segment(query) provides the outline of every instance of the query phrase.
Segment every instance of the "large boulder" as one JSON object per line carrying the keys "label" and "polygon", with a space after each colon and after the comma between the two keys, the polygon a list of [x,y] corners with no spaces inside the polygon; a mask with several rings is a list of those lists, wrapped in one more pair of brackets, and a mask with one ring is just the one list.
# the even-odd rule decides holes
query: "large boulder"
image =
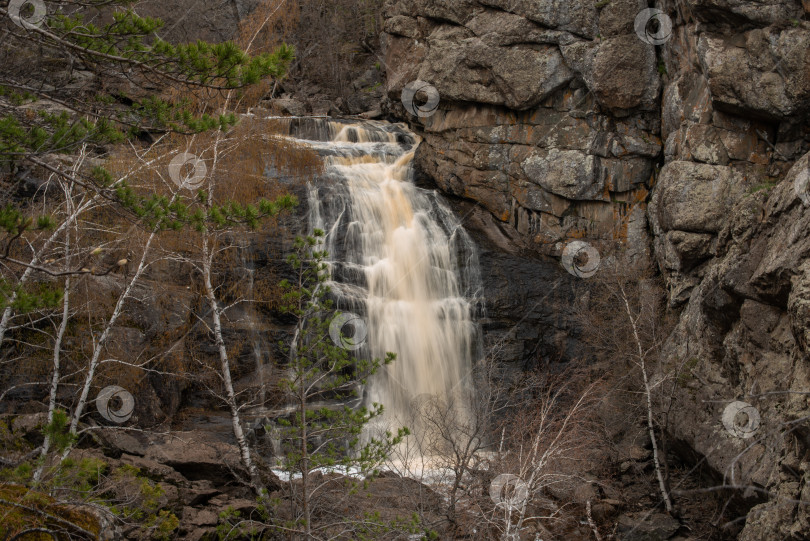
{"label": "large boulder", "polygon": [[698,39],[698,57],[708,81],[711,97],[716,107],[735,113],[753,114],[772,119],[784,119],[797,115],[806,115],[810,108],[810,23],[802,23],[793,28],[784,29],[773,27],[752,30],[741,35],[728,36],[704,34]]}

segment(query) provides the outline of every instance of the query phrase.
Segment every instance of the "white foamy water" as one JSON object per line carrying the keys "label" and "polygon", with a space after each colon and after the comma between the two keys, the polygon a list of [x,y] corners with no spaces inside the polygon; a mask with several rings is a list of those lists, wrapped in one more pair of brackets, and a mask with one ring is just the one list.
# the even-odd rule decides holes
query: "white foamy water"
{"label": "white foamy water", "polygon": [[364,401],[384,404],[385,416],[373,429],[407,427],[416,432],[424,429],[414,415],[414,405],[429,396],[453,399],[452,415],[463,418],[473,397],[471,376],[472,361],[478,349],[478,328],[473,317],[482,297],[476,249],[456,217],[434,193],[414,186],[412,162],[418,141],[414,135],[401,127],[382,123],[344,124],[324,121],[325,125],[311,130],[311,146],[324,156],[327,164],[326,178],[310,189],[310,227],[327,231],[325,247],[329,254],[332,289],[338,309],[356,313],[363,318],[367,330],[366,345],[353,353],[383,358],[388,351],[396,353],[396,362],[380,370],[364,391]]}

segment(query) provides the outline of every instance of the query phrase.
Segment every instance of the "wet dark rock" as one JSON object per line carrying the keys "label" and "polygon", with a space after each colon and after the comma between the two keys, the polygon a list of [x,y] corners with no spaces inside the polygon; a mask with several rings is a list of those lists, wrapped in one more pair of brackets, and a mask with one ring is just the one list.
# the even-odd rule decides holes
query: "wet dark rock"
{"label": "wet dark rock", "polygon": [[580,357],[585,352],[577,339],[579,332],[570,313],[573,299],[584,292],[581,284],[553,258],[533,255],[522,244],[520,239],[482,209],[456,201],[453,208],[476,243],[484,292],[484,311],[480,320],[484,341],[484,353],[519,370],[536,367],[540,364],[562,362]]}
{"label": "wet dark rock", "polygon": [[271,108],[274,109],[281,114],[293,116],[303,116],[307,114],[307,109],[306,104],[298,100],[291,98],[278,98],[271,101],[270,104]]}
{"label": "wet dark rock", "polygon": [[665,541],[671,539],[680,527],[680,523],[675,519],[663,513],[651,512],[638,512],[634,513],[628,513],[620,516],[618,520],[618,526],[619,538],[623,541]]}

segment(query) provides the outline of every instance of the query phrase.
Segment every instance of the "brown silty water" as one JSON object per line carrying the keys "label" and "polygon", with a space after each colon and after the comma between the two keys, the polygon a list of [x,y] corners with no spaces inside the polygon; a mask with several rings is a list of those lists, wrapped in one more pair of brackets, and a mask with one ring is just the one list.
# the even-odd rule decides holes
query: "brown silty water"
{"label": "brown silty water", "polygon": [[479,329],[475,319],[483,302],[476,249],[457,216],[452,213],[437,193],[414,185],[413,157],[420,140],[403,126],[372,122],[352,124],[322,120],[296,135],[322,155],[326,164],[326,176],[309,190],[309,227],[326,230],[325,248],[329,254],[330,284],[338,309],[359,315],[352,331],[363,345],[352,353],[382,358],[386,352],[396,353],[396,361],[376,374],[363,392],[365,403],[383,403],[385,415],[371,430],[390,429],[406,426],[417,433],[425,428],[416,415],[419,404],[431,396],[450,404],[447,413],[460,421],[466,417],[474,393],[470,374],[479,349]]}

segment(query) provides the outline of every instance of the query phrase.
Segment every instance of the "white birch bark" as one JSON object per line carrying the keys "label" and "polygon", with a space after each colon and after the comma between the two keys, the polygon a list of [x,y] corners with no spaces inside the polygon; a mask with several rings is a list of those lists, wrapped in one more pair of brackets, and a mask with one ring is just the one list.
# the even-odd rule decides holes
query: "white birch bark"
{"label": "white birch bark", "polygon": [[242,427],[236,395],[233,385],[230,367],[230,363],[222,332],[221,314],[211,279],[211,266],[212,260],[207,233],[203,233],[203,276],[206,295],[212,315],[215,339],[220,361],[221,376],[225,390],[225,397],[231,416],[233,433],[239,449],[242,462],[248,472],[252,486],[257,492],[261,492],[263,485],[257,468],[252,459],[251,451]]}
{"label": "white birch bark", "polygon": [[[94,201],[94,198],[85,202],[73,211],[67,219],[62,222],[45,241],[38,251],[36,251],[18,281],[18,286],[21,286],[28,282],[34,270],[33,267],[39,264],[41,255],[46,252],[61,234],[68,225],[74,221],[79,214],[87,210]],[[5,335],[9,328],[14,311],[11,305],[17,298],[16,292],[12,292],[11,296],[0,320],[0,345],[3,343]]]}
{"label": "white birch bark", "polygon": [[672,503],[666,487],[659,458],[659,451],[654,429],[653,411],[650,385],[646,368],[645,355],[638,329],[629,304],[625,290],[620,284],[620,288],[627,315],[631,325],[638,352],[640,368],[641,368],[646,401],[647,419],[647,426],[652,446],[654,465],[659,486],[665,505],[667,512],[672,513]]}
{"label": "white birch bark", "polygon": [[[94,348],[80,396],[71,420],[70,432],[75,434],[85,407],[94,376],[100,362],[100,357],[111,331],[121,314],[126,300],[130,297],[131,293],[147,266],[146,261],[152,243],[157,233],[157,227],[151,233],[145,245],[136,271],[118,300],[111,316],[104,328],[102,334]],[[63,452],[61,459],[64,460],[72,449],[72,445]]]}
{"label": "white birch bark", "polygon": [[[62,317],[54,342],[53,363],[49,393],[48,415],[47,420],[49,425],[53,423],[56,405],[59,382],[61,375],[61,351],[62,343],[69,319],[71,276],[67,275],[64,286]],[[45,469],[47,456],[50,450],[52,441],[50,435],[46,433],[40,455],[40,463],[33,475],[33,479],[35,483],[39,482]],[[70,270],[72,257],[71,246],[70,227],[67,227],[65,233],[65,270]],[[72,188],[64,185],[65,198],[69,215],[74,216],[73,209]],[[76,224],[74,219],[65,222],[68,226]]]}
{"label": "white birch bark", "polygon": [[[69,318],[70,275],[65,280],[65,290],[63,298],[63,306],[62,319],[57,334],[54,345],[53,366],[49,393],[48,420],[49,425],[53,422],[56,405],[57,391],[60,378],[60,363],[61,345]],[[45,460],[50,449],[51,443],[51,438],[46,433],[40,455],[41,462],[34,474],[33,479],[36,484],[40,481],[45,465]]]}

